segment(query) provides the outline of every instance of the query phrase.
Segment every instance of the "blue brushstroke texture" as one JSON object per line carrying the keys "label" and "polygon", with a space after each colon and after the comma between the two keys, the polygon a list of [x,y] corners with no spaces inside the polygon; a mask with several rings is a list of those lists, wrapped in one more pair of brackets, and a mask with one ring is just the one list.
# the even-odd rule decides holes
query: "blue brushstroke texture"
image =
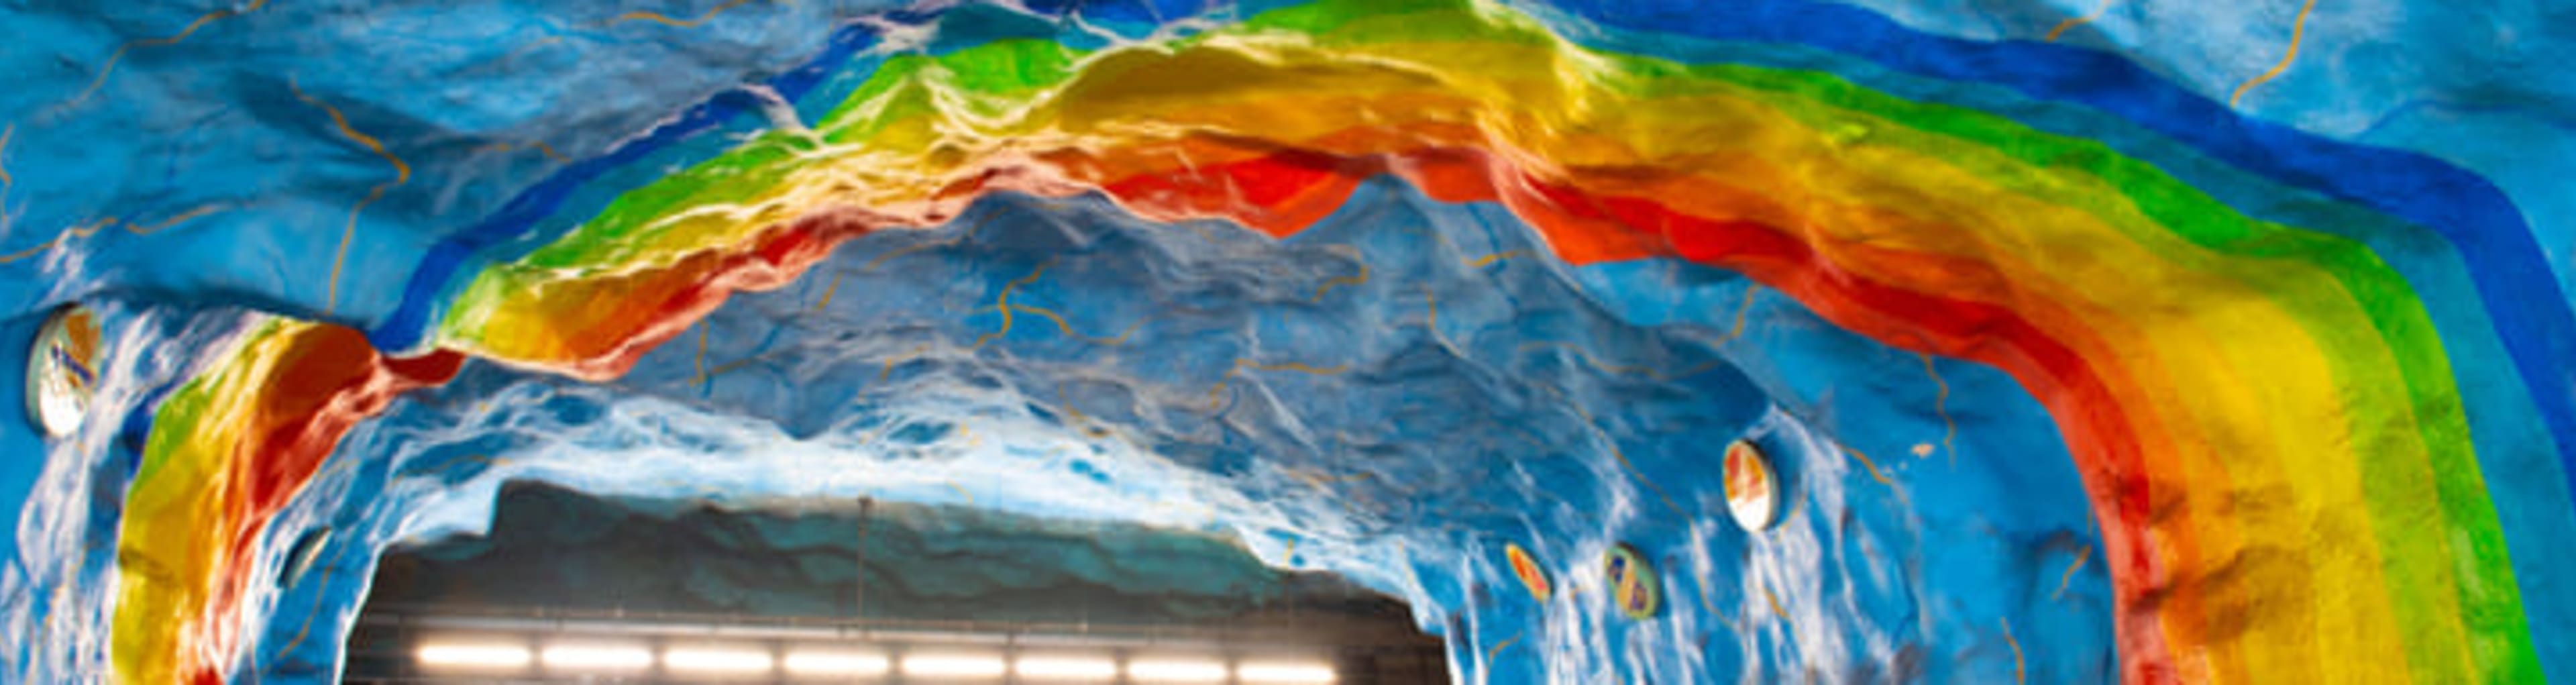
{"label": "blue brushstroke texture", "polygon": [[[1494,206],[1439,204],[1380,180],[1316,232],[1276,245],[1222,225],[1149,226],[1097,202],[994,198],[940,231],[865,238],[789,289],[739,298],[705,324],[709,366],[752,360],[701,384],[692,336],[656,351],[626,380],[598,387],[483,365],[357,429],[320,482],[266,533],[266,564],[318,525],[343,531],[316,572],[274,589],[242,676],[295,682],[332,663],[376,551],[401,539],[477,529],[501,479],[531,478],[640,494],[727,497],[864,490],[824,471],[733,474],[732,491],[695,491],[751,446],[831,446],[850,462],[1023,469],[1029,478],[967,483],[979,504],[1041,515],[1100,515],[1044,496],[1070,487],[1195,496],[1222,515],[1168,520],[1241,536],[1274,564],[1338,570],[1414,602],[1424,625],[1449,637],[1459,671],[1505,682],[1636,680],[1663,682],[1897,675],[1982,683],[2009,677],[2008,625],[2041,683],[2110,677],[2108,586],[2099,562],[2056,576],[2099,543],[2066,452],[2039,406],[2001,373],[1937,359],[1952,394],[1940,412],[1921,359],[1835,330],[1775,293],[1755,292],[1746,335],[1728,337],[1747,284],[1723,272],[1658,261],[1573,267],[1515,258],[1471,274],[1458,260],[1529,246],[1527,229]],[[420,1],[281,3],[206,23],[180,42],[133,47],[101,78],[120,43],[171,36],[223,2],[133,7],[38,1],[1,7],[5,189],[0,189],[0,255],[31,250],[73,226],[120,223],[0,268],[0,360],[20,360],[43,312],[72,299],[99,306],[117,343],[90,427],[50,442],[23,419],[1,420],[0,503],[18,523],[0,543],[0,657],[11,682],[51,682],[103,673],[118,508],[156,404],[246,324],[242,308],[359,325],[387,349],[412,349],[473,270],[544,245],[620,193],[770,126],[760,102],[773,94],[810,121],[886,57],[877,26],[932,23],[931,54],[1008,36],[1051,36],[1086,47],[1142,37],[1187,16],[1222,21],[1280,3],[1040,2],[916,13],[888,1],[743,4],[692,28],[617,21],[621,6]],[[2564,117],[2576,80],[2532,68],[2576,44],[2563,6],[2472,11],[2411,0],[2362,0],[2320,10],[2300,75],[2347,58],[2374,65],[2368,38],[2324,30],[2376,13],[2412,17],[2404,42],[2494,48],[2268,84],[2245,118],[2220,103],[2240,77],[2198,59],[2278,39],[2264,4],[2125,3],[2056,46],[2027,40],[2092,2],[1576,2],[1529,6],[1587,44],[1678,59],[1819,69],[1909,97],[1995,111],[2041,130],[2103,140],[2261,217],[2337,232],[2370,245],[2428,299],[2457,372],[2545,666],[2563,675],[2576,661],[2569,456],[2576,455],[2576,335],[2567,304],[2571,196],[2556,187],[2576,166]],[[1799,501],[1781,530],[1749,537],[1725,522],[1708,459],[1722,444],[1750,432],[1771,448]],[[1635,543],[1663,564],[1670,608],[1657,622],[1627,624],[1583,586],[1611,541]],[[1029,313],[983,350],[959,350],[1000,325],[991,297],[1042,263],[1050,275],[1013,299],[1053,309],[1089,337],[1137,336],[1109,359]],[[1502,542],[1534,549],[1567,588],[1542,610],[1501,569]],[[395,172],[298,94],[331,104],[415,171],[360,213],[352,206]],[[1232,369],[1238,356],[1349,367],[1337,376]],[[990,234],[863,268],[893,249],[954,237],[991,216]],[[1366,261],[1375,277],[1310,303],[1312,289]],[[1898,496],[1830,442],[1871,455],[1906,494]],[[325,300],[343,227],[355,225],[335,304]],[[1956,454],[1910,455],[1946,431],[1942,413],[1959,425]],[[843,274],[825,321],[809,322],[827,274]],[[1637,379],[1628,368],[1707,369],[1687,377]],[[628,451],[659,457],[628,470],[598,465]],[[0,362],[0,387],[23,387],[22,366]],[[662,10],[694,18],[723,3],[707,0]],[[945,487],[889,493],[935,501]],[[1064,439],[1098,451],[1065,458]]]}
{"label": "blue brushstroke texture", "polygon": [[[750,502],[786,496],[936,501],[1068,518],[1182,502],[1258,502],[1252,511],[1219,511],[1185,525],[1240,537],[1275,564],[1337,572],[1412,602],[1424,627],[1446,636],[1462,673],[1508,682],[1622,679],[1693,682],[1800,677],[1810,667],[1848,679],[1900,674],[1935,683],[2009,679],[2017,639],[2033,678],[2088,681],[2113,677],[2109,595],[2098,539],[2071,460],[2015,458],[2065,452],[2043,410],[1998,371],[1938,360],[1953,399],[1943,408],[1921,357],[1858,338],[1731,274],[1664,260],[1576,268],[1526,257],[1470,267],[1479,256],[1536,248],[1528,229],[1495,204],[1439,204],[1396,180],[1378,179],[1317,228],[1280,243],[1227,224],[1160,225],[1133,219],[1100,198],[990,197],[939,230],[874,234],[844,247],[796,285],[737,298],[606,388],[479,364],[448,386],[420,393],[354,432],[334,458],[371,466],[317,483],[270,534],[328,525],[348,541],[334,576],[280,588],[284,609],[274,621],[253,672],[299,673],[332,660],[330,634],[291,643],[312,606],[325,630],[355,616],[352,580],[370,575],[371,549],[482,525],[498,482],[536,479],[579,489]],[[1754,536],[1727,519],[1713,459],[1726,442],[1749,434],[1772,453],[1794,498],[1779,528]],[[1662,570],[1668,605],[1657,621],[1631,624],[1603,599],[1596,564],[1615,541],[1645,549]],[[1537,604],[1506,570],[1503,543],[1529,546],[1564,586],[1552,603]],[[972,498],[850,474],[879,466],[916,473],[956,470]],[[1001,335],[1001,290],[1043,268],[1010,302],[1056,313],[1076,335],[1027,310]],[[1333,375],[1238,369],[1244,359],[1345,369]],[[1825,441],[1826,433],[1874,458],[1892,486]],[[1107,489],[1106,502],[1075,505],[1050,493]],[[1315,292],[1367,263],[1370,279]],[[825,451],[821,470],[789,455]],[[1145,469],[1143,453],[1181,468]],[[1959,427],[1944,453],[1945,413]]]}

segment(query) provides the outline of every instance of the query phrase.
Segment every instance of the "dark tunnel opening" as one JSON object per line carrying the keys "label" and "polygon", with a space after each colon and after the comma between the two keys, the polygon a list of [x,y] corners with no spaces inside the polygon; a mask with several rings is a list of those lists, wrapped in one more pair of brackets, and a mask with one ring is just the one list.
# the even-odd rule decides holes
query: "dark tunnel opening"
{"label": "dark tunnel opening", "polygon": [[[1120,523],[1072,522],[956,506],[857,501],[730,507],[704,501],[597,496],[550,484],[515,482],[502,487],[488,535],[458,535],[387,550],[349,640],[343,683],[544,682],[1318,682],[1406,684],[1451,682],[1441,641],[1418,630],[1404,602],[1325,573],[1275,570],[1228,537]],[[621,664],[613,655],[622,648],[650,652],[652,663]],[[1003,670],[979,681],[978,662]],[[1192,664],[1221,665],[1222,671],[1192,672]],[[591,649],[589,662],[564,649]]]}

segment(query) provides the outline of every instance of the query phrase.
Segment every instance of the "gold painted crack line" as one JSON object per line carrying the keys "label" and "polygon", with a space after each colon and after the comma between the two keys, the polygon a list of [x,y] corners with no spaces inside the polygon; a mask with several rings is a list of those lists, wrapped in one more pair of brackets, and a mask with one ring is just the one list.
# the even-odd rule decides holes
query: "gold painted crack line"
{"label": "gold painted crack line", "polygon": [[289,86],[294,95],[307,104],[321,109],[328,114],[343,135],[368,148],[394,166],[397,172],[396,179],[376,184],[364,198],[357,202],[350,211],[336,251],[327,286],[323,313],[326,317],[336,310],[336,302],[346,258],[352,245],[359,218],[366,207],[382,198],[390,188],[406,183],[411,173],[409,165],[388,150],[380,140],[355,129],[340,110],[301,91],[293,79],[289,79]]}
{"label": "gold painted crack line", "polygon": [[2080,25],[2091,23],[2099,20],[2118,0],[2103,0],[2090,14],[2065,20],[2053,27],[2046,35],[2045,40],[2049,42],[2057,41],[2065,31]]}
{"label": "gold painted crack line", "polygon": [[80,92],[70,99],[57,106],[57,110],[70,108],[78,105],[94,95],[114,73],[124,57],[134,48],[167,46],[179,43],[212,22],[253,12],[263,8],[268,0],[254,0],[246,7],[237,11],[230,8],[221,9],[202,14],[177,33],[169,36],[163,37],[130,40],[120,45],[106,62],[97,76]]}
{"label": "gold painted crack line", "polygon": [[2268,71],[2245,82],[2238,87],[2231,96],[2229,103],[2231,108],[2239,106],[2240,102],[2249,91],[2280,76],[2289,68],[2298,55],[2304,32],[2304,25],[2315,5],[2317,0],[2306,0],[2294,21],[2293,33],[2284,57]]}

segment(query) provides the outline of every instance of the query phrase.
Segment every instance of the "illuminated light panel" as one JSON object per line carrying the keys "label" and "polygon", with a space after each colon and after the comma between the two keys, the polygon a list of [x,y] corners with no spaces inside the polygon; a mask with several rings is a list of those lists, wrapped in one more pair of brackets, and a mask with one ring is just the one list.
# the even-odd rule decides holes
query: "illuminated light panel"
{"label": "illuminated light panel", "polygon": [[1064,657],[1022,657],[1014,661],[1015,674],[1024,678],[1058,680],[1104,680],[1114,678],[1118,672],[1117,664],[1112,660],[1101,658]]}
{"label": "illuminated light panel", "polygon": [[1131,662],[1128,666],[1128,674],[1131,679],[1149,682],[1179,683],[1186,682],[1222,682],[1228,678],[1228,669],[1221,662],[1190,660],[1149,660]]}
{"label": "illuminated light panel", "polygon": [[883,675],[890,670],[889,660],[881,655],[860,653],[817,651],[796,651],[788,654],[783,661],[784,668],[790,675],[805,676],[852,676]]}
{"label": "illuminated light panel", "polygon": [[528,649],[519,646],[488,644],[429,644],[419,648],[416,657],[419,663],[428,667],[493,669],[526,667],[531,661],[533,656]]}
{"label": "illuminated light panel", "polygon": [[902,673],[909,676],[968,677],[1002,676],[1008,669],[1005,662],[997,657],[961,655],[923,655],[903,657],[901,661]]}
{"label": "illuminated light panel", "polygon": [[675,671],[702,673],[737,674],[764,673],[774,669],[777,664],[769,653],[747,648],[674,648],[666,650],[662,658],[664,666]]}
{"label": "illuminated light panel", "polygon": [[545,666],[551,669],[609,671],[625,671],[640,670],[650,667],[654,660],[652,652],[641,646],[625,645],[558,645],[545,648],[541,655]]}
{"label": "illuminated light panel", "polygon": [[1237,680],[1244,683],[1288,684],[1321,684],[1337,682],[1337,672],[1330,665],[1310,663],[1246,663],[1238,666],[1236,673]]}

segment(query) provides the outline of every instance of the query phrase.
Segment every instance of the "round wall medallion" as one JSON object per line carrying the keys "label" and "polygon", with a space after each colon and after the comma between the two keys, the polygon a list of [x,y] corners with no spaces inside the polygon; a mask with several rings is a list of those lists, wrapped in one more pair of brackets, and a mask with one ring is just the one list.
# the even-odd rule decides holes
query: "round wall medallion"
{"label": "round wall medallion", "polygon": [[1532,596],[1543,603],[1552,597],[1552,586],[1543,569],[1525,549],[1516,544],[1507,544],[1506,555],[1512,571]]}
{"label": "round wall medallion", "polygon": [[1750,441],[1738,440],[1728,446],[1724,459],[1724,485],[1731,516],[1744,530],[1758,532],[1774,525],[1778,506],[1777,480],[1764,453]]}
{"label": "round wall medallion", "polygon": [[101,332],[94,315],[84,307],[72,305],[58,310],[41,328],[34,343],[28,366],[26,391],[30,417],[46,435],[58,437],[70,434],[81,426],[96,388],[101,348]]}
{"label": "round wall medallion", "polygon": [[289,585],[306,574],[321,558],[333,538],[334,532],[332,528],[325,526],[307,532],[300,536],[283,557],[277,585],[282,588]]}
{"label": "round wall medallion", "polygon": [[1648,620],[1658,612],[1660,603],[1660,578],[1644,555],[1625,543],[1613,546],[1605,556],[1605,573],[1612,589],[1612,596],[1621,612],[1633,620]]}

